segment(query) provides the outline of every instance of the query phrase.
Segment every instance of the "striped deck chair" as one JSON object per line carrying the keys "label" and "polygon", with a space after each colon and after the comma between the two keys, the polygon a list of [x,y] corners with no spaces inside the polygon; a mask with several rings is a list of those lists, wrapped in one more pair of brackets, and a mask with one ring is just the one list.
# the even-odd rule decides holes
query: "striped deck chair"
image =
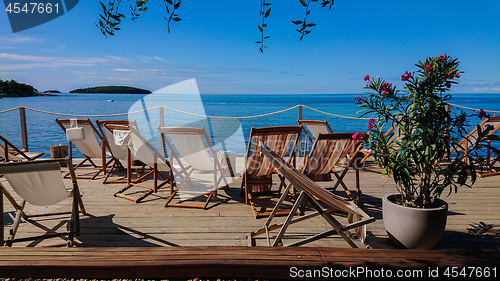
{"label": "striped deck chair", "polygon": [[[229,188],[225,175],[226,171],[221,165],[212,146],[212,143],[204,128],[180,127],[157,127],[162,136],[163,141],[167,145],[170,158],[171,167],[175,183],[171,185],[171,194],[164,207],[168,206],[206,209],[211,198],[217,196],[217,190],[220,188]],[[181,199],[179,203],[173,203],[173,199],[177,196]],[[195,201],[204,195],[205,200],[199,203]]]}
{"label": "striped deck chair", "polygon": [[[279,172],[290,184],[287,189],[291,188],[292,186],[298,190],[299,194],[288,217],[283,223],[275,224],[271,224],[273,219],[285,198],[287,192],[284,192],[263,227],[249,234],[247,237],[249,241],[249,246],[253,246],[255,241],[255,237],[264,234],[266,235],[268,246],[278,246],[282,241],[289,226],[296,223],[321,215],[325,220],[333,229],[320,234],[315,235],[287,245],[285,246],[300,246],[334,234],[340,235],[351,247],[356,248],[358,247],[352,239],[352,235],[349,230],[354,229],[359,239],[365,244],[366,232],[366,225],[375,221],[375,219],[366,214],[363,210],[353,203],[331,193],[319,185],[303,174],[274,152],[262,142],[260,142],[259,149],[272,163]],[[316,211],[294,219],[295,212],[305,198]],[[342,224],[330,214],[335,211],[339,211],[347,214],[347,224]],[[271,244],[271,231],[278,229],[280,230]],[[321,203],[327,205],[327,208],[323,208]]]}
{"label": "striped deck chair", "polygon": [[[108,150],[111,152],[112,160],[112,164],[103,181],[104,184],[113,183],[126,183],[129,179],[110,179],[111,175],[128,171],[123,165],[121,161],[126,163],[128,158],[127,153],[128,149],[127,146],[121,146],[116,144],[115,139],[113,132],[114,129],[123,130],[128,130],[128,126],[132,126],[139,132],[137,125],[135,121],[119,120],[110,120],[102,121],[96,120],[96,123],[101,135],[105,137]],[[131,169],[131,173],[137,173],[137,178],[140,178],[143,174],[145,165],[142,165],[142,169],[139,170],[135,169]],[[132,182],[136,182],[136,179],[130,179],[131,183]],[[135,161],[134,157],[131,161]]]}
{"label": "striped deck chair", "polygon": [[0,162],[9,162],[11,161],[16,162],[21,161],[32,160],[36,159],[40,157],[45,154],[42,152],[32,152],[24,151],[24,149],[20,149],[15,146],[5,138],[0,135]]}
{"label": "striped deck chair", "polygon": [[[245,156],[245,170],[243,174],[242,182],[239,194],[245,197],[245,203],[251,205],[254,213],[257,218],[269,215],[265,210],[258,211],[256,206],[254,200],[258,198],[275,197],[276,190],[272,190],[272,176],[274,168],[267,158],[262,157],[258,149],[258,142],[262,141],[282,158],[289,152],[288,161],[294,165],[296,160],[296,148],[298,140],[301,136],[302,128],[299,126],[276,126],[278,127],[251,128],[247,149]],[[276,191],[280,194],[283,184],[280,184],[279,190]],[[289,214],[287,212],[279,214]]]}
{"label": "striped deck chair", "polygon": [[[106,167],[111,161],[106,163],[108,155],[104,138],[90,120],[91,119],[55,119],[55,120],[63,130],[66,133],[69,144],[69,155],[72,160],[72,143],[85,157],[81,162],[74,166],[75,170],[81,169],[84,170],[86,169],[95,170],[94,174],[88,175],[77,175],[77,178],[82,179],[94,179],[98,174],[102,172],[106,175]],[[101,159],[101,166],[97,165],[92,159]],[[92,167],[83,166],[87,161]],[[66,177],[70,176],[68,172],[65,176]]]}
{"label": "striped deck chair", "polygon": [[[156,150],[139,132],[137,129],[130,125],[121,128],[123,129],[115,128],[113,131],[114,140],[117,145],[127,147],[127,185],[113,195],[139,203],[148,196],[156,192],[165,185],[169,183],[172,184],[173,180],[169,162],[165,159],[163,155]],[[137,159],[150,168],[150,171],[144,174],[135,180],[132,180],[132,163],[133,159]],[[134,197],[124,193],[133,187],[140,187],[148,190],[138,197]],[[144,185],[143,183],[149,176],[153,176],[153,186]],[[170,175],[163,175],[162,172],[168,172]]]}
{"label": "striped deck chair", "polygon": [[334,168],[353,151],[355,151],[352,155],[356,155],[361,148],[352,137],[355,133],[329,133],[325,134],[318,134],[309,154],[305,157],[305,163],[301,171],[303,173],[314,181],[327,181],[331,180],[331,174],[335,175],[337,180],[333,187],[334,191],[340,183],[350,199],[359,202],[361,193],[359,186],[359,170],[355,168],[356,178],[356,197],[355,199],[343,181],[343,179],[356,159],[350,158],[341,173]]}
{"label": "striped deck chair", "polygon": [[[484,140],[478,140],[478,135],[477,126],[476,127],[461,140],[460,140],[458,144],[450,150],[450,153],[456,152],[459,157],[465,157],[464,161],[468,161],[466,157],[469,153],[471,148],[478,142],[482,142]],[[489,176],[496,175],[500,174],[500,167],[496,166],[499,163],[500,155],[498,155],[492,150],[488,146],[486,153],[486,163],[480,164],[483,166],[481,172],[478,173],[478,176],[483,177]],[[488,134],[489,136],[493,134],[500,129],[500,116],[495,116],[493,117],[486,118],[481,122],[478,125],[483,131],[490,125],[492,129]],[[487,144],[491,146],[491,141],[488,139]],[[492,156],[493,152],[496,156]],[[487,172],[483,172],[483,170],[487,170]]]}
{"label": "striped deck chair", "polygon": [[[23,199],[19,209],[17,210],[12,227],[10,231],[10,235],[6,241],[6,246],[12,246],[13,243],[26,241],[39,240],[57,237],[67,236],[63,245],[72,246],[74,237],[80,234],[79,219],[80,210],[84,215],[86,212],[80,194],[74,170],[69,157],[64,159],[42,160],[4,163],[0,164],[0,173],[4,175],[12,189]],[[22,217],[30,222],[32,217],[37,217],[56,216],[55,219],[61,219],[62,214],[72,214],[68,223],[68,229],[63,231],[57,231],[64,224],[60,224],[51,230],[44,229],[45,234],[38,236],[15,238]],[[55,205],[70,196],[72,197],[72,210],[68,212],[56,212],[41,214],[33,214],[28,216],[23,212],[27,203],[38,206],[46,206]],[[61,163],[67,164],[73,185],[71,189],[67,189],[64,184],[61,173]],[[0,247],[3,243],[3,221],[0,225]],[[36,225],[40,225],[44,222],[36,220]],[[6,189],[0,182],[0,189]],[[2,196],[0,196],[0,207],[1,205]]]}

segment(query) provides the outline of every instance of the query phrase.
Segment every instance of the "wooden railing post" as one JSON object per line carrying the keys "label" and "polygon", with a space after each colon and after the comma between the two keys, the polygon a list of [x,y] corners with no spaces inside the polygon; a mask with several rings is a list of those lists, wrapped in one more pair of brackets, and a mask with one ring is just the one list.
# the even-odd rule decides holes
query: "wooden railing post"
{"label": "wooden railing post", "polygon": [[[300,139],[299,137],[298,148],[298,154],[299,156],[302,155],[302,150],[303,152],[302,145],[302,135]],[[302,120],[303,114],[303,109],[302,105],[299,105],[298,110],[298,120]]]}
{"label": "wooden railing post", "polygon": [[26,121],[26,116],[25,109],[24,107],[20,107],[20,123],[21,127],[22,139],[23,147],[25,151],[29,151],[28,140],[27,128]]}
{"label": "wooden railing post", "polygon": [[[160,127],[164,127],[164,108],[165,107],[161,106],[159,108],[159,125]],[[165,135],[161,134],[161,146],[163,155],[166,159],[167,155],[166,154],[166,149],[165,145],[164,136]]]}

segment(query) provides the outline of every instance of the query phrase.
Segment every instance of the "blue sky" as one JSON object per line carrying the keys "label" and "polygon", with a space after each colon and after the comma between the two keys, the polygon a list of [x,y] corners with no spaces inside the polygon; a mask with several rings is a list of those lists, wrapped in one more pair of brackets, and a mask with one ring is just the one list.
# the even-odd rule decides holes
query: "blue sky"
{"label": "blue sky", "polygon": [[[260,34],[257,27],[261,20],[259,16],[260,1],[183,1],[178,12],[183,21],[171,24],[171,34],[167,33],[163,1],[153,0],[149,2],[149,11],[143,14],[135,22],[125,19],[115,37],[105,38],[95,26],[100,10],[98,0],[84,0],[68,13],[48,23],[13,34],[5,10],[0,11],[0,78],[4,80],[12,79],[32,85],[39,90],[57,89],[66,92],[78,88],[105,85],[125,85],[143,88],[153,91],[187,79],[196,78],[201,94],[310,94],[363,93],[365,75],[384,77],[391,82],[401,85],[400,77],[406,70],[415,71],[415,63],[429,56],[447,54],[458,58],[464,73],[458,86],[454,86],[453,91],[459,93],[500,93],[500,1],[369,1],[337,0],[331,10],[319,7],[320,1],[312,4],[309,21],[318,24],[299,42],[300,35],[291,21],[304,18],[304,9],[298,0],[270,0],[272,9],[265,35],[272,35],[265,44],[270,48],[262,54],[258,52]],[[129,15],[128,9],[124,9],[124,14]],[[130,4],[124,0],[124,8]]]}

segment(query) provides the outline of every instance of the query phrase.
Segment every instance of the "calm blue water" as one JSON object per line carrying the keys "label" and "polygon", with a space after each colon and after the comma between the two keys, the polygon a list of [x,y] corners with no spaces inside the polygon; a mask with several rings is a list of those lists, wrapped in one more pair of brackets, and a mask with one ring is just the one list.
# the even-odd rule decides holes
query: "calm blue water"
{"label": "calm blue water", "polygon": [[[206,116],[233,116],[237,117],[252,116],[283,110],[301,104],[326,112],[345,116],[356,117],[355,113],[359,110],[354,99],[357,94],[302,95],[201,95],[201,105],[199,97],[187,95],[181,96],[171,96],[168,100],[156,103],[149,95],[111,94],[61,94],[57,96],[43,96],[20,98],[6,98],[0,99],[0,111],[21,106],[51,112],[74,115],[103,115],[127,113],[132,105],[136,104],[134,108],[149,108],[160,105],[184,111],[202,114],[204,109]],[[60,116],[26,110],[30,151],[38,151],[45,152],[46,157],[50,157],[50,146],[56,144],[67,143],[66,137],[63,131],[54,120],[58,118],[71,118],[67,116]],[[224,121],[217,119],[210,119],[210,123],[205,123],[215,135],[229,128],[241,125],[245,142],[247,140],[251,127],[259,127],[285,125],[297,125],[298,109],[293,110],[275,115],[265,117]],[[321,114],[304,108],[303,113],[303,119],[322,120],[327,120],[335,132],[367,132],[367,121],[339,118]],[[500,111],[500,94],[454,94],[452,103],[473,108]],[[22,147],[19,114],[19,110],[0,114],[0,134],[8,139],[18,147]],[[187,124],[200,120],[184,114],[165,110],[165,125],[169,126],[173,124]],[[140,130],[142,134],[154,133],[158,124],[159,114],[158,110],[152,110],[144,117],[151,123]],[[241,156],[245,153],[246,145],[236,145],[228,148]],[[120,119],[127,120],[127,115],[113,117],[90,117],[91,121]],[[159,146],[159,140],[153,134],[146,138],[152,142],[155,146]],[[75,148],[74,157],[82,156]],[[107,102],[110,98],[115,102]],[[477,120],[472,118],[472,123]]]}

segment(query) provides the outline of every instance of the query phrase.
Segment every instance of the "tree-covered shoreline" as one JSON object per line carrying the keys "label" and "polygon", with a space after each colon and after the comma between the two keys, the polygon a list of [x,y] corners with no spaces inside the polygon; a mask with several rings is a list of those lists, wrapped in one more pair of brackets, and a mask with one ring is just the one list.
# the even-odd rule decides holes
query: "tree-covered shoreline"
{"label": "tree-covered shoreline", "polygon": [[38,91],[32,86],[27,84],[17,82],[17,81],[11,79],[10,81],[0,79],[0,97],[22,97],[33,96],[38,95]]}
{"label": "tree-covered shoreline", "polygon": [[121,94],[149,94],[152,92],[151,91],[143,89],[133,87],[125,86],[99,86],[95,87],[91,87],[79,89],[76,89],[69,92],[72,93],[100,93]]}

